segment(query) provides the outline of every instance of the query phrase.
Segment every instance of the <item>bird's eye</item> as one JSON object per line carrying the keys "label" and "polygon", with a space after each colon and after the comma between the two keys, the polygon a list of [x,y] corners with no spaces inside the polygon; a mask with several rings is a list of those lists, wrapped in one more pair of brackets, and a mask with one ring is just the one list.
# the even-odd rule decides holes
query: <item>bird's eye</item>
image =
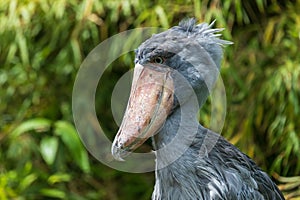
{"label": "bird's eye", "polygon": [[164,59],[161,57],[155,57],[153,60],[153,62],[159,64],[163,64],[164,63]]}

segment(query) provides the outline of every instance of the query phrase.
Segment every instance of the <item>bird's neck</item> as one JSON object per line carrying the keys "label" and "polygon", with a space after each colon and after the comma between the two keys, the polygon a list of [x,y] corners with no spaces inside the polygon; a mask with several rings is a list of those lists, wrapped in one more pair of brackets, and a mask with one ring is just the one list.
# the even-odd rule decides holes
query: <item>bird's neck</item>
{"label": "bird's neck", "polygon": [[154,137],[153,144],[154,148],[156,151],[157,167],[162,168],[175,161],[189,148],[194,141],[197,135],[202,134],[199,131],[200,124],[199,124],[197,116],[198,116],[198,110],[194,103],[190,102],[187,102],[173,111],[173,112],[167,119],[164,125],[157,135]]}
{"label": "bird's neck", "polygon": [[195,143],[202,143],[202,139],[205,132],[197,120],[198,110],[189,104],[185,104],[184,106],[174,111],[172,115],[170,115],[160,132],[155,138],[153,142],[156,149],[156,181],[152,199],[155,200],[168,199],[167,196],[173,191],[167,191],[167,188],[180,188],[184,181],[191,181],[189,177],[194,170],[192,164],[195,160],[199,152],[194,151],[192,147]]}
{"label": "bird's neck", "polygon": [[174,139],[174,137],[178,136],[182,136],[181,139],[185,139],[183,138],[191,134],[183,134],[186,132],[190,132],[191,128],[195,127],[197,128],[199,124],[198,120],[197,119],[197,113],[191,104],[186,104],[174,110],[172,114],[169,116],[161,129],[155,137],[154,142],[157,150],[162,148]]}
{"label": "bird's neck", "polygon": [[181,139],[177,145],[184,146],[189,144],[184,143],[190,141],[195,135],[197,133],[199,124],[198,119],[199,104],[197,99],[194,97],[184,103],[173,110],[172,114],[168,116],[163,126],[156,136],[155,135],[153,143],[155,150],[163,148],[175,139],[177,138]]}

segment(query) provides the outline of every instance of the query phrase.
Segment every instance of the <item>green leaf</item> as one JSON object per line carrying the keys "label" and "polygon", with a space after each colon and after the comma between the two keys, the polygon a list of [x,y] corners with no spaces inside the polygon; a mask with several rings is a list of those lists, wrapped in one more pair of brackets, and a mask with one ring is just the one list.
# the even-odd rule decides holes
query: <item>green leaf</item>
{"label": "green leaf", "polygon": [[79,42],[76,38],[72,38],[70,41],[71,46],[72,48],[74,59],[74,63],[76,66],[80,66],[81,60],[82,60],[81,55],[80,46]]}
{"label": "green leaf", "polygon": [[29,120],[22,123],[16,128],[11,132],[10,137],[14,138],[20,136],[20,135],[33,130],[37,132],[44,132],[49,130],[51,125],[51,121],[47,119],[43,118],[35,118],[30,120]]}
{"label": "green leaf", "polygon": [[41,140],[40,147],[41,154],[43,158],[48,165],[52,165],[54,163],[56,156],[58,148],[58,138],[54,137],[45,137]]}
{"label": "green leaf", "polygon": [[66,197],[66,193],[60,190],[56,189],[50,189],[47,188],[43,189],[40,191],[42,195],[49,197],[63,199],[67,198]]}
{"label": "green leaf", "polygon": [[36,174],[31,174],[27,175],[25,178],[24,177],[20,183],[19,187],[20,191],[23,191],[30,187],[31,184],[38,178]]}
{"label": "green leaf", "polygon": [[265,0],[264,2],[264,0],[256,0],[256,3],[258,8],[261,13],[265,12],[264,11]]}
{"label": "green leaf", "polygon": [[21,28],[17,33],[16,40],[18,43],[19,48],[20,52],[23,65],[27,66],[28,64],[29,66],[29,53],[26,39],[22,32]]}
{"label": "green leaf", "polygon": [[155,7],[155,11],[159,18],[160,22],[161,23],[163,27],[168,28],[169,26],[169,25],[168,21],[167,16],[164,10],[161,6],[159,6],[159,5]]}
{"label": "green leaf", "polygon": [[77,164],[85,173],[89,173],[90,171],[90,166],[87,152],[81,142],[76,130],[73,125],[67,122],[63,121],[59,121],[55,123],[55,129],[54,131],[56,135],[60,136],[63,142],[69,150],[70,153],[74,160]]}
{"label": "green leaf", "polygon": [[49,184],[54,185],[52,184],[63,182],[67,182],[71,180],[71,176],[69,174],[63,173],[58,173],[51,175],[48,179]]}

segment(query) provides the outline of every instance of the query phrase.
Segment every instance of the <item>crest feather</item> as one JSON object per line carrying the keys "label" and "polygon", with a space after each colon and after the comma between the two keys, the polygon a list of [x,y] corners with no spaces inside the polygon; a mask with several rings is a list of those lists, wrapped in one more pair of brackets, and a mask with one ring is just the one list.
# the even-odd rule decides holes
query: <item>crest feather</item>
{"label": "crest feather", "polygon": [[180,21],[179,25],[174,27],[176,29],[186,33],[189,36],[195,36],[197,40],[201,40],[206,39],[216,43],[220,45],[228,45],[233,44],[231,41],[223,40],[219,38],[221,36],[220,32],[224,30],[224,28],[212,28],[214,25],[216,21],[217,20],[212,21],[210,24],[206,23],[201,23],[197,25],[196,24],[196,19],[194,18],[188,18],[181,21]]}

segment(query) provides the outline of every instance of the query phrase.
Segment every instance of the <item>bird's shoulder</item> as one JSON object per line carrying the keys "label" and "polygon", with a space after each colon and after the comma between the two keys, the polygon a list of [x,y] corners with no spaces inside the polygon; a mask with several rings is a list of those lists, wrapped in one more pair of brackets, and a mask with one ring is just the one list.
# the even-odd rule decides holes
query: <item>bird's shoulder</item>
{"label": "bird's shoulder", "polygon": [[267,174],[259,168],[253,160],[221,136],[213,132],[209,131],[210,139],[202,139],[202,144],[197,149],[206,149],[210,150],[201,156],[201,152],[195,160],[197,168],[197,176],[202,180],[206,179],[209,190],[211,195],[217,197],[212,199],[224,198],[227,199],[232,195],[239,199],[284,199],[282,194]]}

